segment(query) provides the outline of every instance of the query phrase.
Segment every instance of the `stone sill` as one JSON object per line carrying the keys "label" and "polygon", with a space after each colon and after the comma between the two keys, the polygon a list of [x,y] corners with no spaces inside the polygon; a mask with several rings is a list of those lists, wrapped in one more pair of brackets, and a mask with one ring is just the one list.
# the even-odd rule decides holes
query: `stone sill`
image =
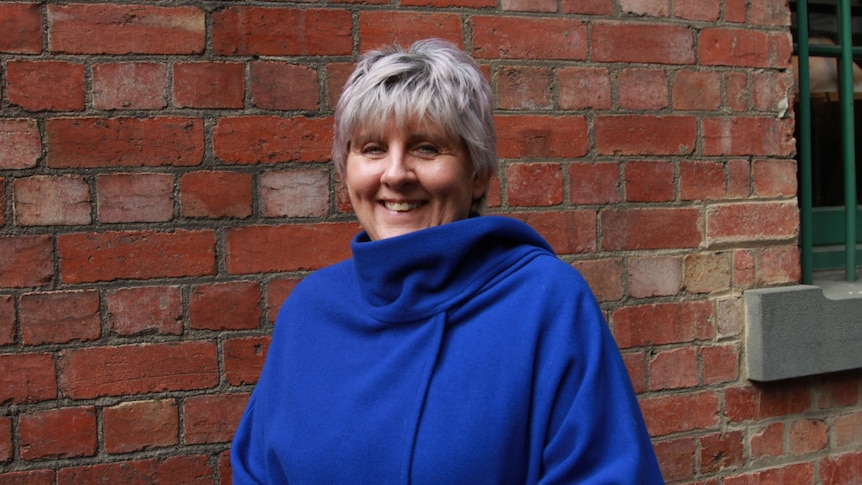
{"label": "stone sill", "polygon": [[862,281],[846,282],[841,274],[825,273],[815,275],[815,284],[747,290],[744,295],[746,311],[746,362],[749,379],[755,381],[771,381],[862,368]]}

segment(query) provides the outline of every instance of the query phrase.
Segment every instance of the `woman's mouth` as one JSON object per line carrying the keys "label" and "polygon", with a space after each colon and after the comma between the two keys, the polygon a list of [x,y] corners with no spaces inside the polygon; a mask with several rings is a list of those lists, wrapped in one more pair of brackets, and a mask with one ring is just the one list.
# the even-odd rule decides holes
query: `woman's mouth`
{"label": "woman's mouth", "polygon": [[384,201],[383,204],[385,208],[391,211],[398,212],[406,212],[415,209],[419,207],[424,203],[420,202],[396,202]]}

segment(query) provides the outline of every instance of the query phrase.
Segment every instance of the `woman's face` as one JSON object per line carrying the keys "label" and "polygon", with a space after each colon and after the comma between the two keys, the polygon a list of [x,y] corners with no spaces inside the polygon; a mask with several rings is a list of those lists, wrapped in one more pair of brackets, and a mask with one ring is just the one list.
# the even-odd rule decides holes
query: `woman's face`
{"label": "woman's face", "polygon": [[467,218],[470,212],[473,200],[483,196],[488,181],[475,176],[470,158],[465,145],[460,139],[450,137],[442,129],[430,124],[410,123],[400,130],[390,122],[382,132],[359,130],[351,139],[346,162],[345,180],[353,207],[361,224],[372,240],[379,240]]}

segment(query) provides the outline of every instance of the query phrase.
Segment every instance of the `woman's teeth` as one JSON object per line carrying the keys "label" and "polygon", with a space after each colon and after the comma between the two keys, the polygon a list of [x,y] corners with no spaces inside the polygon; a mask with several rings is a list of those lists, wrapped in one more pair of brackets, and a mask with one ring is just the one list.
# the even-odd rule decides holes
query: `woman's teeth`
{"label": "woman's teeth", "polygon": [[406,203],[384,202],[384,206],[389,210],[398,212],[402,212],[412,210],[420,206],[422,203]]}

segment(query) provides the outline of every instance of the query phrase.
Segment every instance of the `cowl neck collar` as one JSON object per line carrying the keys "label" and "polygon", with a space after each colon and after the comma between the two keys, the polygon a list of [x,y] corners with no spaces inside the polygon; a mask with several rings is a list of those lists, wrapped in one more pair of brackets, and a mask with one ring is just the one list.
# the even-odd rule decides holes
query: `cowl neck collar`
{"label": "cowl neck collar", "polygon": [[353,238],[351,247],[359,294],[368,306],[367,310],[378,319],[389,322],[407,322],[425,319],[429,316],[457,305],[530,254],[553,252],[549,245],[527,225],[512,218],[499,216],[479,216],[373,242],[364,231]]}

